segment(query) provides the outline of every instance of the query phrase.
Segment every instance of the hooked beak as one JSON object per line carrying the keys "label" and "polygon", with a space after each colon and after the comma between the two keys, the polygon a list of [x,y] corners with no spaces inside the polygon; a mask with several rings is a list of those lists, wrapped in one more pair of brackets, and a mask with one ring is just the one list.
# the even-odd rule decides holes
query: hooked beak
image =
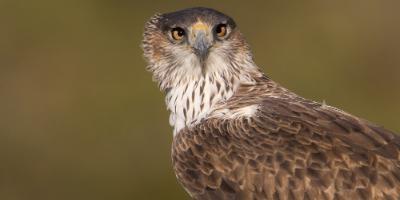
{"label": "hooked beak", "polygon": [[212,46],[212,37],[210,37],[209,30],[208,26],[200,22],[199,22],[193,26],[192,31],[192,47],[194,51],[194,52],[198,57],[201,63],[204,64],[204,63],[208,56],[209,52],[209,50]]}

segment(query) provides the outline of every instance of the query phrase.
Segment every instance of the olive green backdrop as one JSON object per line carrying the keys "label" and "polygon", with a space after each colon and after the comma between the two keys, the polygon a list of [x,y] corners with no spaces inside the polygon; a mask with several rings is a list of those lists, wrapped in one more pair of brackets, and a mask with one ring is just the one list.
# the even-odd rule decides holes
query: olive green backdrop
{"label": "olive green backdrop", "polygon": [[170,11],[193,6],[206,6],[218,9],[232,16],[252,46],[257,64],[271,77],[302,96],[333,105],[391,129],[400,133],[400,1],[341,1],[246,1],[217,1],[183,0],[179,1],[79,0],[0,0],[0,200],[32,200],[185,199],[189,198],[177,182],[171,168],[170,153],[172,130],[169,126],[163,97],[147,71],[140,47],[144,22],[154,13]]}

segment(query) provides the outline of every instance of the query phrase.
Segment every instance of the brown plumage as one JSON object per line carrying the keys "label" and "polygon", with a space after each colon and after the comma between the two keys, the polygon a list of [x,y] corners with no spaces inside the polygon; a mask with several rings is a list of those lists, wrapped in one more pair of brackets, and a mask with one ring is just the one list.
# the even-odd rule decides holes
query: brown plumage
{"label": "brown plumage", "polygon": [[242,85],[237,92],[225,105],[232,109],[239,107],[243,100],[261,105],[254,117],[231,120],[212,118],[206,120],[194,127],[186,128],[174,138],[173,147],[173,162],[178,178],[195,199],[399,199],[400,185],[400,171],[399,152],[400,138],[394,134],[370,123],[331,107],[306,100],[283,89],[267,78],[260,78],[257,85]]}
{"label": "brown plumage", "polygon": [[[146,29],[144,44],[145,54],[150,63],[149,70],[152,71],[162,90],[166,92],[166,100],[168,108],[171,112],[171,123],[175,129],[172,150],[173,167],[181,184],[194,199],[302,199],[400,199],[400,164],[399,157],[400,137],[385,129],[333,107],[305,99],[289,91],[276,83],[260,72],[253,62],[246,43],[233,25],[228,36],[222,40],[214,40],[208,57],[198,58],[199,63],[193,62],[188,66],[177,57],[176,48],[181,48],[181,54],[185,54],[185,47],[194,45],[188,35],[187,43],[174,43],[162,37],[169,34],[168,26],[174,28],[178,25],[189,34],[198,32],[190,27],[199,26],[198,21],[207,22],[211,28],[221,23],[229,23],[230,18],[214,10],[203,8],[194,8],[169,14],[158,15],[149,22]],[[184,73],[179,73],[186,67],[191,67]],[[194,70],[198,67],[202,68],[199,73]],[[231,59],[222,59],[226,55]],[[214,70],[215,65],[221,67]]]}

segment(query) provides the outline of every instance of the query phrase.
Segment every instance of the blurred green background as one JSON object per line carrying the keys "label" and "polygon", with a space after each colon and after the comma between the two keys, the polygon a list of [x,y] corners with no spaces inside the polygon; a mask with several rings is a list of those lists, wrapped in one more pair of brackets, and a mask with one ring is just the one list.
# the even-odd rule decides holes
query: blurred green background
{"label": "blurred green background", "polygon": [[194,6],[207,6],[221,10],[234,18],[251,45],[258,65],[271,77],[302,96],[333,105],[398,132],[400,129],[400,1],[391,0],[385,1],[323,1],[319,0],[303,1],[217,1],[183,0],[179,1],[77,0],[40,0],[36,1],[20,0],[0,0],[0,200],[78,200],[97,199],[189,199],[179,185],[171,168],[170,154],[172,130],[169,126],[163,97],[145,67],[140,46],[144,22],[156,12],[167,12]]}

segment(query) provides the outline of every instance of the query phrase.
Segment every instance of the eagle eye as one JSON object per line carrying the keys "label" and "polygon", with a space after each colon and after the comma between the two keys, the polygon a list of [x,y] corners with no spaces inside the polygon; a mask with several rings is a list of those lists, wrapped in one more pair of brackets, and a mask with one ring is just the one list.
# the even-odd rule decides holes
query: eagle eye
{"label": "eagle eye", "polygon": [[227,35],[227,25],[225,24],[220,24],[216,26],[215,31],[216,35],[221,38]]}
{"label": "eagle eye", "polygon": [[181,28],[179,27],[175,27],[177,28],[173,28],[171,31],[171,35],[174,40],[178,40],[178,41],[183,39],[185,35],[185,31]]}

